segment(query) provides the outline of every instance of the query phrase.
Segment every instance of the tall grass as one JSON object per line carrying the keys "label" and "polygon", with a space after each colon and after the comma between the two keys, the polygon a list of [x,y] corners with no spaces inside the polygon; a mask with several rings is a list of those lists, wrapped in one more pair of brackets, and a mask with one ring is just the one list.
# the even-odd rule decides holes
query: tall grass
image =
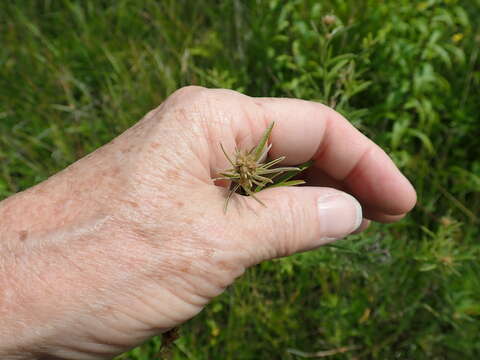
{"label": "tall grass", "polygon": [[[375,0],[282,0],[112,1],[22,1],[0,3],[0,197],[4,197],[37,183],[120,133],[181,85],[192,84],[232,88],[251,95],[299,97],[324,102],[346,115],[358,128],[387,150],[417,188],[420,202],[412,214],[397,225],[374,225],[368,232],[313,252],[262,264],[251,270],[195,319],[182,327],[182,336],[175,344],[173,359],[295,359],[317,351],[350,347],[346,352],[331,356],[336,359],[477,359],[480,355],[480,247],[479,243],[480,177],[480,62],[480,0],[379,1]],[[119,358],[140,360],[153,358],[161,343],[157,338]]]}

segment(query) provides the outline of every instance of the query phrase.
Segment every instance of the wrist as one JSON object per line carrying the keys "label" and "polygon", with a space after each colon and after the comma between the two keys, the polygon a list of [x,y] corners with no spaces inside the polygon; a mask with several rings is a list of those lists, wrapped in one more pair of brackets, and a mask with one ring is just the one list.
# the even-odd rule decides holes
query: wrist
{"label": "wrist", "polygon": [[105,263],[100,256],[95,255],[95,246],[113,233],[111,206],[115,208],[111,187],[98,185],[102,182],[111,182],[108,177],[96,181],[96,173],[87,170],[93,166],[87,162],[83,165],[76,164],[35,187],[0,202],[0,340],[0,359],[36,359],[48,354],[58,334],[67,333],[66,329],[79,327],[78,320],[84,315],[81,310],[90,311],[89,303],[95,299],[84,295],[92,293],[92,288],[102,285],[102,267]]}

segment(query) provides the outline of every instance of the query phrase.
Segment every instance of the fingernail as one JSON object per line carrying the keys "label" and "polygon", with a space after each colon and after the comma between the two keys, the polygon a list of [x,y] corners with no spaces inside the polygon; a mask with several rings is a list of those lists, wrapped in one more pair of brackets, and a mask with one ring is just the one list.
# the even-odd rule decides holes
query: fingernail
{"label": "fingernail", "polygon": [[338,239],[348,235],[358,229],[362,222],[362,209],[358,201],[351,195],[344,193],[338,193],[321,196],[317,201],[319,218],[322,234],[322,238],[328,240]]}

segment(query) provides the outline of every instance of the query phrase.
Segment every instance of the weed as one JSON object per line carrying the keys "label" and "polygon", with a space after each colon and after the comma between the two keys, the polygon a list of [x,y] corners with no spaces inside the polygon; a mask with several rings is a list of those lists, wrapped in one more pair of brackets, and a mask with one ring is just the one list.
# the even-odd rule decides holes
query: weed
{"label": "weed", "polygon": [[[232,195],[237,192],[253,197],[256,201],[265,206],[267,206],[255,196],[255,193],[260,191],[268,187],[290,186],[304,184],[304,180],[288,180],[307,168],[305,167],[272,167],[285,160],[285,156],[266,162],[267,156],[272,144],[267,143],[274,125],[273,121],[263,134],[261,139],[257,145],[248,151],[240,149],[236,149],[236,153],[233,160],[229,157],[222,144],[220,146],[226,158],[233,168],[220,172],[221,177],[219,177],[213,180],[228,180],[232,182],[231,187],[225,202],[224,211],[226,211],[229,201]],[[282,177],[279,182],[277,176],[288,172],[288,178]]]}

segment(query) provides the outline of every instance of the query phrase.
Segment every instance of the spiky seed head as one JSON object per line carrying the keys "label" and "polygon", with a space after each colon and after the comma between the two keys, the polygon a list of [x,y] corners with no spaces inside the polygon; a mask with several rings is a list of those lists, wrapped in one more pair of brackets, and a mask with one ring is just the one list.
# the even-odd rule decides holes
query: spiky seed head
{"label": "spiky seed head", "polygon": [[[273,178],[285,172],[293,171],[298,173],[301,169],[293,167],[270,168],[284,160],[284,156],[266,163],[267,155],[271,147],[268,143],[268,139],[272,130],[274,122],[266,130],[257,146],[248,151],[242,150],[237,150],[233,159],[229,157],[221,143],[220,146],[224,154],[233,167],[220,173],[221,177],[216,179],[230,180],[232,183],[231,189],[226,200],[224,210],[226,211],[229,201],[233,193],[242,190],[244,194],[251,196],[260,203],[264,205],[254,194],[267,186],[267,184],[274,184]],[[289,184],[295,185],[303,182],[297,180],[295,183],[289,182]]]}

